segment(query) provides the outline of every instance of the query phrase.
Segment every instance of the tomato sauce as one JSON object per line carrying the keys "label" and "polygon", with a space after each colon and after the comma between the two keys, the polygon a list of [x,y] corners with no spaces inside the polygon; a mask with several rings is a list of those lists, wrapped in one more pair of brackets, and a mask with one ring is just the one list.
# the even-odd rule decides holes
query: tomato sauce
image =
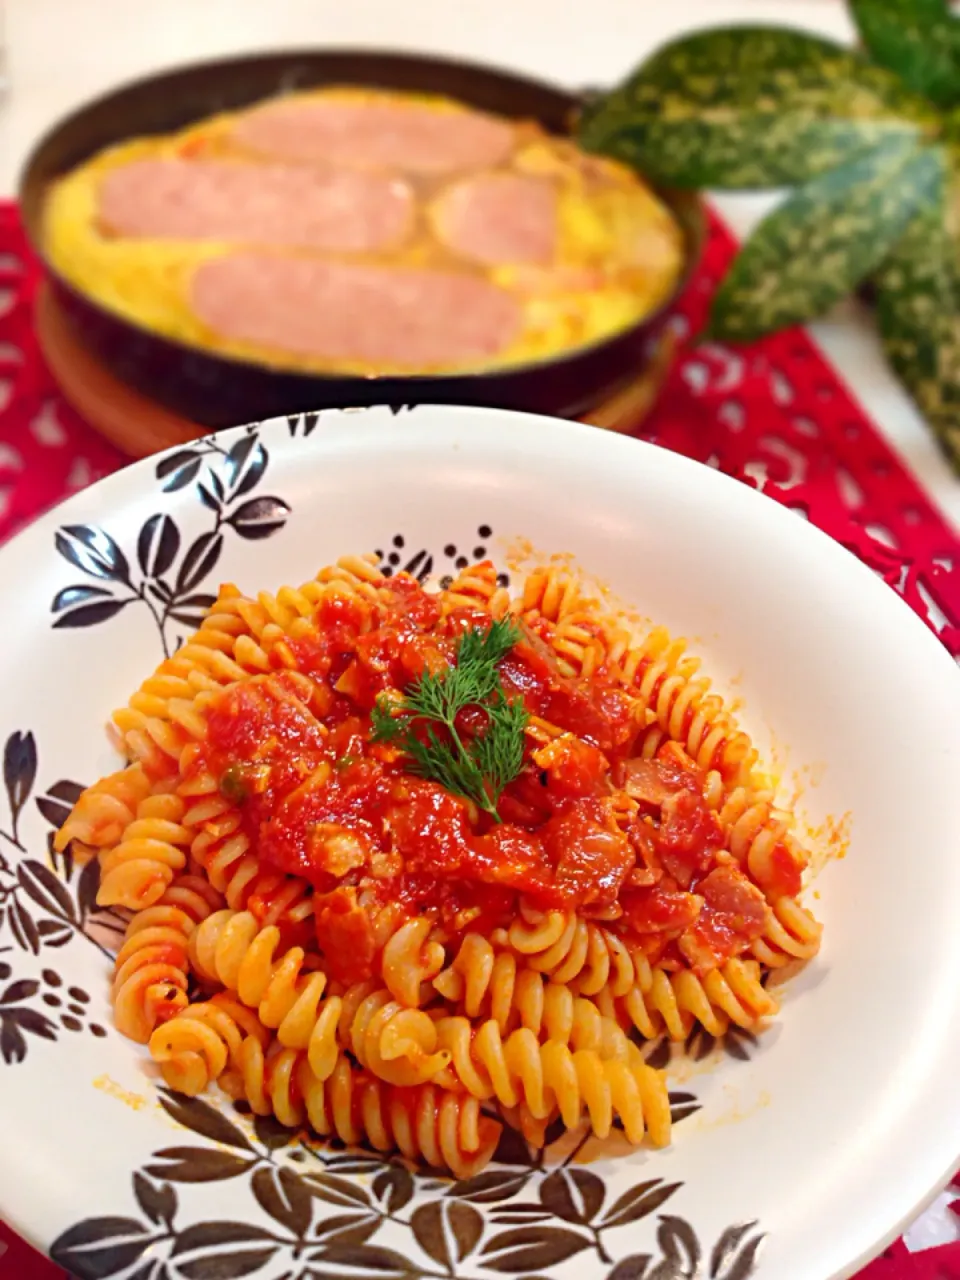
{"label": "tomato sauce", "polygon": [[[505,694],[560,732],[545,743],[528,736],[522,770],[501,794],[496,817],[410,769],[410,763],[392,742],[372,742],[371,712],[382,694],[397,697],[426,673],[441,674],[455,664],[459,638],[467,629],[491,625],[488,614],[465,608],[441,618],[439,602],[405,574],[396,576],[378,604],[351,593],[329,596],[320,604],[312,633],[276,646],[272,673],[253,677],[224,691],[209,715],[207,736],[192,767],[210,769],[240,810],[247,834],[266,869],[301,877],[313,885],[317,938],[335,976],[346,982],[370,974],[376,957],[376,915],[385,907],[432,915],[452,936],[469,927],[489,931],[514,919],[520,895],[544,908],[578,909],[658,954],[669,946],[697,969],[709,969],[747,946],[767,917],[763,894],[735,868],[720,873],[716,858],[724,843],[718,819],[704,804],[701,775],[673,743],[655,761],[634,761],[629,756],[644,720],[631,693],[602,673],[581,680],[563,673],[548,642],[548,624],[526,627],[498,669]],[[469,706],[457,717],[457,733],[468,736],[483,732],[487,713]],[[778,856],[770,869],[779,890],[797,869]]]}

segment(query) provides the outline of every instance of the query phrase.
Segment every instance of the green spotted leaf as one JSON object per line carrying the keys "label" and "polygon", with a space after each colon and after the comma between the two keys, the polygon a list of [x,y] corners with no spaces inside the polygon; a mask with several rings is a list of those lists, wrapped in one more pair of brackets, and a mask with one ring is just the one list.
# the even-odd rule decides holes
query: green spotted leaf
{"label": "green spotted leaf", "polygon": [[956,470],[960,471],[960,228],[957,216],[960,205],[960,179],[954,173],[942,185],[938,196],[915,216],[901,239],[873,277],[877,316],[886,355],[893,369],[907,387]]}
{"label": "green spotted leaf", "polygon": [[914,214],[935,195],[943,174],[944,154],[940,148],[920,147],[905,138],[890,138],[856,160],[799,188],[787,201],[761,222],[741,251],[714,298],[709,327],[712,338],[746,343],[770,332],[821,316],[876,268],[904,232]]}
{"label": "green spotted leaf", "polygon": [[658,180],[677,187],[766,188],[790,185],[827,172],[889,137],[914,137],[937,130],[937,114],[929,102],[909,90],[894,74],[853,52],[811,34],[777,27],[743,26],[701,31],[664,46],[620,87],[585,107],[577,127],[578,139],[587,149],[616,156]]}
{"label": "green spotted leaf", "polygon": [[950,106],[960,101],[960,23],[951,15],[947,0],[847,0],[864,44],[877,63],[893,71],[912,89],[925,95],[940,106]]}

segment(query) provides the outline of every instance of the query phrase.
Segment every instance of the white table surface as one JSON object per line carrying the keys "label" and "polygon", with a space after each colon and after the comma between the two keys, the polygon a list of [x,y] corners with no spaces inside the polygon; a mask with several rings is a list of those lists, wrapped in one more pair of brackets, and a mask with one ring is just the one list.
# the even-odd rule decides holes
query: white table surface
{"label": "white table surface", "polygon": [[[305,45],[376,46],[438,52],[493,61],[577,87],[615,82],[659,43],[684,29],[714,23],[775,20],[849,40],[852,32],[841,0],[121,0],[0,0],[7,85],[0,103],[0,198],[14,195],[20,165],[39,136],[65,112],[111,86],[168,65],[221,55]],[[869,318],[862,308],[847,303],[813,332],[884,434],[960,532],[960,484],[942,460],[912,406],[885,366]],[[925,1248],[960,1235],[945,1193],[907,1235],[911,1248]],[[743,235],[771,203],[770,197],[719,196],[715,203],[737,233]]]}

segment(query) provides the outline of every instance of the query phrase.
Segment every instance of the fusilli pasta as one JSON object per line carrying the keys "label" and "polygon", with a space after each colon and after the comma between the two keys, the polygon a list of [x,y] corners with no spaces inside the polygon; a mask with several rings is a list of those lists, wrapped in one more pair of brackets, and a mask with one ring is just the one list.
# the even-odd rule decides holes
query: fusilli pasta
{"label": "fusilli pasta", "polygon": [[646,1064],[637,1041],[760,1028],[778,1010],[766,976],[810,961],[820,946],[821,927],[798,899],[807,855],[757,763],[757,753],[683,644],[657,627],[639,640],[560,563],[532,572],[514,599],[491,562],[468,566],[443,591],[428,590],[404,572],[384,577],[372,557],[345,557],[303,585],[250,596],[224,585],[197,633],[143,683],[113,723],[130,764],[84,791],[54,842],[100,862],[100,902],[134,911],[117,962],[112,991],[118,1029],[148,1048],[168,1086],[192,1096],[215,1084],[259,1114],[471,1177],[493,1155],[504,1120],[540,1146],[556,1119],[606,1137],[617,1122],[631,1143],[666,1144],[671,1133],[665,1075]]}

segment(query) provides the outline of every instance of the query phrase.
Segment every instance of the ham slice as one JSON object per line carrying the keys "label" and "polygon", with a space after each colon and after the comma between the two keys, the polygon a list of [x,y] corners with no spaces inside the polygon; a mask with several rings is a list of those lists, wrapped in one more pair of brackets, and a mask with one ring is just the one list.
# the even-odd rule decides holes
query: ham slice
{"label": "ham slice", "polygon": [[268,104],[239,116],[232,130],[233,142],[260,154],[289,161],[312,163],[322,162],[422,174],[442,174],[488,167],[502,162],[514,147],[514,129],[508,121],[467,109],[451,109],[398,99],[330,96],[311,100],[293,99]]}
{"label": "ham slice", "polygon": [[334,251],[368,251],[398,244],[407,236],[413,221],[414,203],[411,189],[400,179],[348,170],[318,171],[295,166],[259,165],[222,161],[157,158],[135,161],[107,172],[99,191],[99,216],[102,225],[116,235],[187,240],[218,240]]}
{"label": "ham slice", "polygon": [[434,212],[434,226],[439,239],[457,255],[485,265],[512,264],[546,265],[553,259],[556,251],[558,227],[558,193],[555,184],[547,179],[505,172],[483,173],[458,183],[442,196]]}
{"label": "ham slice", "polygon": [[207,262],[194,273],[190,300],[197,316],[221,337],[302,356],[418,370],[447,365],[484,362],[508,347],[522,327],[521,305],[508,293],[482,278],[462,273],[422,268],[350,264],[303,257],[238,252]]}

